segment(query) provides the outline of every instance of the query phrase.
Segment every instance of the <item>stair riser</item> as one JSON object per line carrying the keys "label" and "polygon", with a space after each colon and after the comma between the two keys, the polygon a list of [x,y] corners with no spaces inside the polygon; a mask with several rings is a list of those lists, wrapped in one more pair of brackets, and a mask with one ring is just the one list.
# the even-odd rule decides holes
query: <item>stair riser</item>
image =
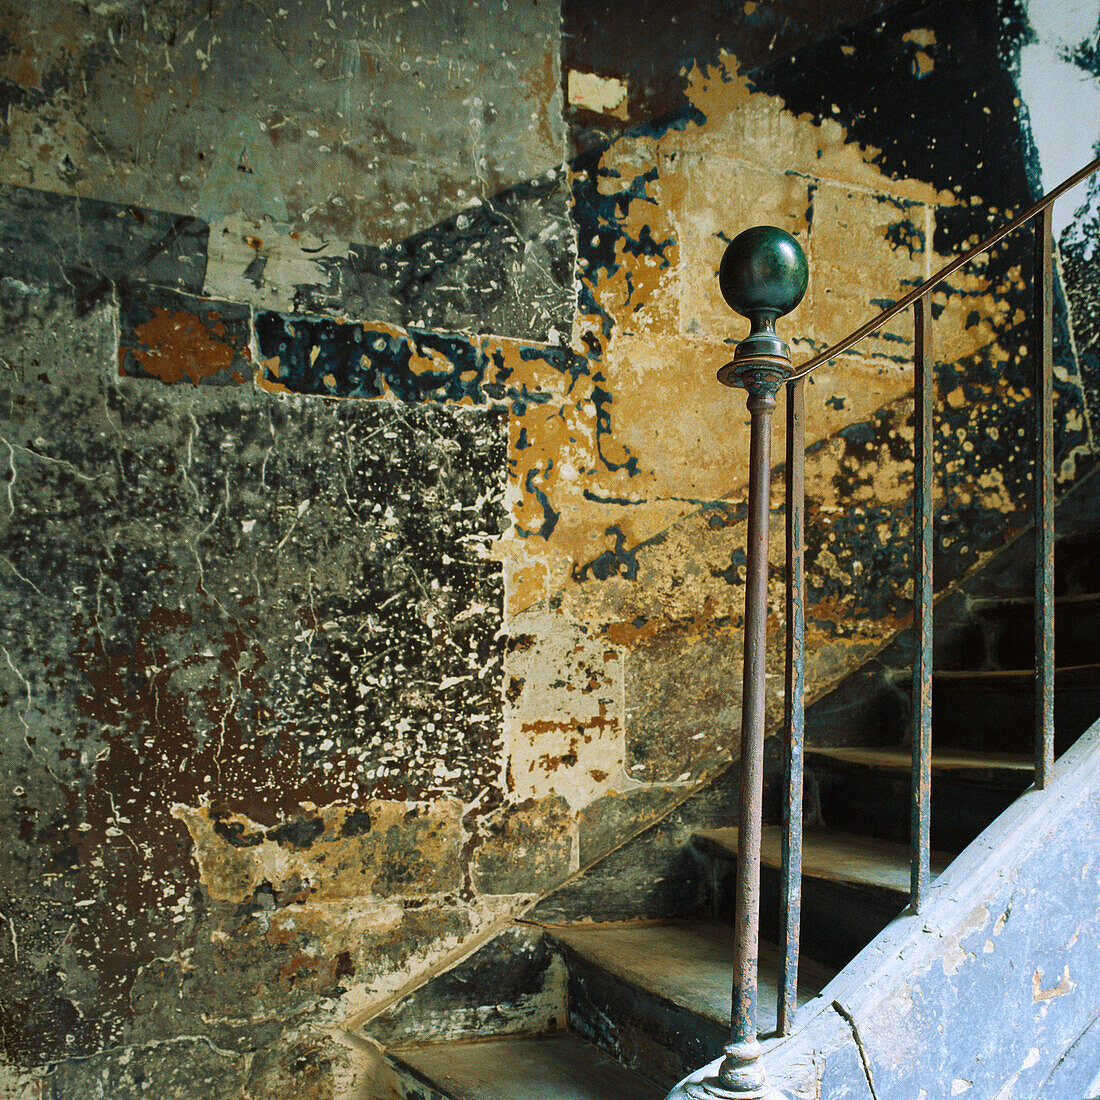
{"label": "stair riser", "polygon": [[[1034,692],[1031,684],[1013,683],[994,685],[940,681],[933,684],[933,745],[999,753],[1029,753],[1034,751]],[[1056,682],[1054,710],[1057,752],[1061,752],[1076,740],[1100,714],[1100,682],[1094,687],[1075,686],[1059,687]]]}
{"label": "stair riser", "polygon": [[1091,536],[1084,538],[1060,540],[1055,544],[1054,569],[1056,595],[1100,592],[1100,538]]}
{"label": "stair riser", "polygon": [[[907,774],[876,772],[866,769],[855,771],[835,770],[814,766],[807,774],[807,792],[816,792],[823,823],[828,829],[854,833],[900,844],[909,844],[911,832],[910,805],[911,780]],[[940,851],[961,851],[1016,798],[1030,781],[1025,777],[1015,789],[971,785],[947,777],[933,776],[932,789],[931,846]]]}
{"label": "stair riser", "polygon": [[[840,969],[903,910],[908,898],[894,891],[868,886],[803,876],[802,885],[800,951],[827,966]],[[780,874],[777,868],[761,866],[760,934],[763,939],[779,943],[781,938]],[[734,909],[736,860],[714,858],[716,914],[732,922]]]}
{"label": "stair riser", "polygon": [[571,1028],[635,1071],[667,1086],[717,1056],[728,1039],[728,1026],[709,1020],[628,983],[566,949],[564,954],[568,971],[569,1024]]}
{"label": "stair riser", "polygon": [[[985,641],[986,667],[996,669],[1029,669],[1034,667],[1034,610],[1028,606],[992,609],[978,613]],[[1062,666],[1100,663],[1100,631],[1098,625],[1100,603],[1081,603],[1059,606],[1055,618],[1055,651],[1057,663]]]}

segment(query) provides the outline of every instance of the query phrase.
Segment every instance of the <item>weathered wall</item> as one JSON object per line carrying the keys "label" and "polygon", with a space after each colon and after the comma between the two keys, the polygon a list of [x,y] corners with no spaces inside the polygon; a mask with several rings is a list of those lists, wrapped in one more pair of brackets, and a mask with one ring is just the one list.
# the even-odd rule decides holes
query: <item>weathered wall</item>
{"label": "weathered wall", "polygon": [[[806,302],[781,326],[800,358],[831,342],[1031,194],[1037,184],[1013,75],[1027,27],[989,5],[846,4],[852,27],[834,34],[811,3],[737,4],[737,18],[701,22],[675,49],[598,50],[637,18],[633,5],[488,4],[122,4],[3,10],[0,199],[3,323],[3,711],[5,1056],[18,1072],[46,1072],[52,1095],[209,1095],[300,1096],[343,1096],[370,1060],[324,1040],[630,834],[727,762],[738,714],[746,420],[741,401],[711,381],[745,327],[719,301],[713,277],[727,236],[758,221],[789,228],[808,250],[813,280]],[[808,390],[810,685],[818,693],[877,648],[909,615],[907,564],[910,325],[902,320],[816,375]],[[941,582],[1016,529],[1027,478],[1026,250],[1006,248],[937,296],[940,384]],[[1087,460],[1097,376],[1059,309],[1057,402],[1063,482]],[[1083,272],[1069,283],[1075,323],[1093,301]],[[974,125],[945,153],[959,103]]]}

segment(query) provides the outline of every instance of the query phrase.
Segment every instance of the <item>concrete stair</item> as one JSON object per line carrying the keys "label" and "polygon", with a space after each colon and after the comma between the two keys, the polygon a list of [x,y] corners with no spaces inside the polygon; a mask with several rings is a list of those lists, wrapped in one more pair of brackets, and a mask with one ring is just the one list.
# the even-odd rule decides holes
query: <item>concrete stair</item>
{"label": "concrete stair", "polygon": [[[660,1098],[676,1080],[717,1056],[727,1036],[732,966],[731,914],[739,832],[727,817],[736,800],[727,779],[725,788],[704,791],[536,906],[506,939],[487,946],[425,989],[420,1005],[376,1021],[368,1030],[386,1044],[395,1095],[406,1100],[472,1100]],[[887,671],[873,679],[861,672],[808,719],[799,984],[799,1004],[806,1004],[906,909],[909,889],[910,756],[907,744],[908,675]],[[1033,601],[1025,590],[1029,579],[1018,569],[1005,577],[979,578],[972,590],[945,601],[933,690],[932,873],[937,876],[1032,784]],[[1056,750],[1062,753],[1100,714],[1100,538],[1086,531],[1058,540],[1056,554]],[[759,1028],[763,1038],[775,1033],[781,828],[766,824],[763,833]],[[449,1020],[444,1041],[432,1041],[432,1021]],[[833,744],[820,734],[831,729],[841,731]]]}
{"label": "concrete stair", "polygon": [[623,1096],[640,1100],[660,1100],[666,1091],[624,1068],[615,1059],[572,1034],[564,1033],[541,1036],[417,1045],[394,1053],[390,1056],[404,1079],[405,1097],[432,1100],[516,1100],[520,1098],[554,1098],[558,1100],[622,1100]]}

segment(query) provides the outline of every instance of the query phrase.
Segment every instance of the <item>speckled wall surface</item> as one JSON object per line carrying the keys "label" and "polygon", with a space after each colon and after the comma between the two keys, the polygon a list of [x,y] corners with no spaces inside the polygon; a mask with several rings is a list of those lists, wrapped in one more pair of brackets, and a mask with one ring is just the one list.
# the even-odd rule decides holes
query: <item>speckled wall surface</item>
{"label": "speckled wall surface", "polygon": [[[713,278],[726,239],[764,221],[795,232],[811,258],[811,292],[781,329],[801,359],[832,342],[1038,192],[1043,111],[1024,50],[1043,36],[1016,5],[847,2],[840,13],[798,0],[701,6],[685,32],[653,5],[504,2],[368,4],[121,3],[0,8],[0,306],[3,621],[0,625],[3,1037],[11,1096],[344,1097],[370,1091],[371,1057],[347,1033],[434,967],[624,839],[726,764],[738,722],[747,430],[742,402],[712,381],[746,324],[729,316]],[[808,391],[808,635],[815,695],[875,651],[909,616],[910,321],[903,318],[817,374]],[[1011,245],[945,287],[936,300],[939,371],[939,581],[945,582],[1020,527],[1027,484],[1027,248]],[[1098,396],[1091,250],[1098,235],[1087,211],[1067,221],[1056,353],[1061,483],[1090,463]],[[654,32],[626,49],[638,19]]]}

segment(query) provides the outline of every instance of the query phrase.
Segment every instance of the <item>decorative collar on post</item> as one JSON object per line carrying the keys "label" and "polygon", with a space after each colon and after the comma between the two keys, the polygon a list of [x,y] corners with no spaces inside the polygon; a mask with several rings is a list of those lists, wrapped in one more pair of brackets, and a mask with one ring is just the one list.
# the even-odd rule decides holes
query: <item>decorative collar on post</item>
{"label": "decorative collar on post", "polygon": [[751,334],[737,345],[733,361],[719,370],[718,380],[728,386],[745,388],[750,421],[741,730],[739,768],[738,855],[734,896],[733,978],[730,1038],[721,1061],[679,1084],[666,1100],[783,1100],[783,1093],[768,1085],[757,1029],[761,851],[766,690],[768,546],[771,463],[771,418],[778,390],[792,370],[788,345],[775,334],[775,319],[793,310],[805,295],[809,270],[803,250],[791,235],[773,226],[758,226],[740,233],[726,248],[719,275],[722,294],[732,309],[751,320]]}
{"label": "decorative collar on post", "polygon": [[775,332],[775,319],[792,311],[802,300],[808,285],[808,266],[804,252],[794,237],[775,226],[757,226],[741,232],[727,246],[719,271],[720,290],[731,309],[749,319],[751,327],[750,334],[737,345],[733,360],[718,370],[717,379],[726,386],[746,388],[748,372],[774,376],[773,394],[791,369],[790,347]]}

